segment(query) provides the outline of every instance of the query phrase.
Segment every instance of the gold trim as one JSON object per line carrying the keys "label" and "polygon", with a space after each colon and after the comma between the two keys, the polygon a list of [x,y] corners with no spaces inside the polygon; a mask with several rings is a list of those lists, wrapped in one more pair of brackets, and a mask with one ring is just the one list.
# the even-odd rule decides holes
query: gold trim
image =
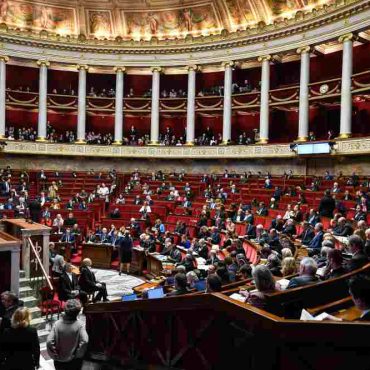
{"label": "gold trim", "polygon": [[349,139],[352,135],[351,133],[341,133],[337,138],[337,139],[341,139],[341,140],[345,139]]}
{"label": "gold trim", "polygon": [[186,67],[186,69],[189,73],[190,70],[197,72],[201,70],[200,66],[196,65],[190,65]]}
{"label": "gold trim", "polygon": [[40,66],[44,66],[49,67],[50,66],[50,62],[47,60],[40,60],[36,61],[37,66],[42,67]]}
{"label": "gold trim", "polygon": [[222,66],[225,70],[227,67],[231,67],[231,68],[235,67],[236,64],[235,61],[224,61],[226,62],[222,62]]}
{"label": "gold trim", "polygon": [[162,67],[156,66],[158,67],[152,67],[151,70],[152,73],[156,72],[160,73],[164,72],[163,71]]}
{"label": "gold trim", "polygon": [[152,146],[159,146],[159,141],[157,140],[152,140],[154,141],[149,141],[151,142],[147,145]]}
{"label": "gold trim", "polygon": [[116,145],[117,146],[122,145],[122,141],[120,140],[116,141],[115,140],[112,144],[112,145]]}
{"label": "gold trim", "polygon": [[4,135],[0,135],[0,140],[2,140],[6,139],[6,136]]}
{"label": "gold trim", "polygon": [[298,48],[296,51],[297,54],[311,53],[312,49],[311,46],[305,46]]}
{"label": "gold trim", "polygon": [[5,62],[6,64],[9,60],[9,57],[4,55],[1,55],[0,58],[0,60]]}
{"label": "gold trim", "polygon": [[44,137],[37,137],[36,142],[47,142],[47,139]]}
{"label": "gold trim", "polygon": [[297,142],[304,142],[308,141],[308,136],[301,136],[303,137],[299,137],[294,141]]}
{"label": "gold trim", "polygon": [[271,55],[266,55],[262,56],[259,56],[257,60],[261,63],[265,61],[271,61],[272,58]]}
{"label": "gold trim", "polygon": [[349,33],[345,34],[339,37],[338,40],[340,43],[344,43],[346,41],[355,41],[355,35],[352,33]]}
{"label": "gold trim", "polygon": [[258,138],[260,139],[256,142],[261,145],[265,145],[268,144],[269,139],[267,138]]}
{"label": "gold trim", "polygon": [[116,74],[119,70],[120,71],[124,73],[126,72],[126,67],[122,66],[117,66],[113,68],[113,69]]}
{"label": "gold trim", "polygon": [[194,146],[194,144],[195,146],[194,141],[188,141],[183,145],[186,146]]}
{"label": "gold trim", "polygon": [[87,65],[83,65],[77,64],[76,69],[79,70],[86,70],[87,73],[89,69],[89,66]]}
{"label": "gold trim", "polygon": [[75,144],[82,145],[82,144],[86,144],[86,140],[84,139],[77,139],[79,140],[75,141]]}

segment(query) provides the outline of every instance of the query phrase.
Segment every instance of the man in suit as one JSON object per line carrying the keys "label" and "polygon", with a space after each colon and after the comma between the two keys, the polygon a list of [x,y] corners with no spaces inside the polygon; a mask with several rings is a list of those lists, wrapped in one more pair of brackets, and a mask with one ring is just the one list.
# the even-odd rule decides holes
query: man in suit
{"label": "man in suit", "polygon": [[11,188],[10,179],[6,179],[6,180],[2,182],[2,187],[1,185],[2,190],[2,194],[5,195],[9,195],[11,190]]}
{"label": "man in suit", "polygon": [[352,271],[360,268],[369,262],[368,258],[364,252],[364,243],[362,239],[357,235],[352,235],[348,240],[348,246],[350,251],[352,255],[352,258],[347,262],[347,266],[346,266],[348,271]]}
{"label": "man in suit", "polygon": [[129,227],[131,232],[131,235],[135,236],[140,234],[141,230],[140,229],[140,224],[134,219],[136,218],[131,218]]}
{"label": "man in suit", "polygon": [[294,220],[292,219],[288,219],[285,224],[281,232],[284,234],[291,236],[296,235],[297,231],[295,226],[294,224]]}
{"label": "man in suit", "polygon": [[347,237],[353,234],[353,229],[351,223],[347,221],[345,217],[340,217],[338,221],[338,225],[336,229],[333,232],[334,235],[337,236]]}
{"label": "man in suit", "polygon": [[75,235],[71,233],[71,228],[67,227],[65,232],[63,234],[60,240],[60,242],[69,243],[74,243],[75,241]]}
{"label": "man in suit", "polygon": [[217,254],[216,250],[211,250],[210,252],[210,256],[208,260],[207,258],[206,264],[209,265],[214,265],[218,263],[220,261],[218,257],[217,258]]}
{"label": "man in suit", "polygon": [[81,272],[79,279],[79,285],[81,289],[88,294],[95,293],[93,292],[98,292],[93,301],[94,303],[100,301],[102,298],[104,302],[109,301],[107,297],[108,296],[106,287],[105,283],[97,281],[95,275],[91,269],[92,263],[91,259],[87,258],[82,261],[80,272]]}
{"label": "man in suit", "polygon": [[357,308],[358,308],[363,312],[358,320],[363,321],[370,321],[370,277],[363,275],[358,275],[354,277],[349,281],[349,291],[351,295],[353,301]]}
{"label": "man in suit", "polygon": [[80,290],[78,283],[78,276],[72,272],[72,266],[69,262],[64,266],[64,270],[59,279],[59,285],[58,294],[59,300],[64,301],[71,299],[78,298],[84,305],[87,301],[87,294]]}
{"label": "man in suit", "polygon": [[14,313],[19,307],[23,305],[23,302],[20,302],[18,298],[15,293],[8,291],[4,291],[6,292],[1,293],[0,316],[1,320],[0,321],[0,334],[2,334],[4,330],[11,327],[11,319]]}
{"label": "man in suit", "polygon": [[256,227],[250,223],[247,223],[246,225],[245,234],[244,238],[245,237],[249,239],[255,239],[256,237]]}
{"label": "man in suit", "polygon": [[315,235],[314,237],[308,245],[310,252],[310,249],[313,254],[318,254],[321,248],[323,239],[324,232],[323,231],[323,224],[321,223],[317,223],[315,226],[314,231],[315,229]]}
{"label": "man in suit", "polygon": [[72,227],[73,225],[77,223],[77,219],[74,216],[72,212],[70,212],[64,222],[64,226],[68,226]]}
{"label": "man in suit", "polygon": [[298,235],[297,238],[300,239],[302,244],[305,245],[309,245],[312,240],[315,236],[315,233],[313,229],[308,221],[304,221],[303,224],[303,229],[301,233],[301,234]]}
{"label": "man in suit", "polygon": [[300,263],[299,276],[291,279],[288,285],[287,289],[299,287],[314,283],[318,281],[318,278],[316,277],[317,265],[314,259],[310,257],[304,257]]}
{"label": "man in suit", "polygon": [[319,206],[319,213],[321,217],[325,217],[332,218],[333,216],[333,212],[336,207],[335,201],[331,195],[330,190],[326,190],[324,194],[324,196],[321,200]]}

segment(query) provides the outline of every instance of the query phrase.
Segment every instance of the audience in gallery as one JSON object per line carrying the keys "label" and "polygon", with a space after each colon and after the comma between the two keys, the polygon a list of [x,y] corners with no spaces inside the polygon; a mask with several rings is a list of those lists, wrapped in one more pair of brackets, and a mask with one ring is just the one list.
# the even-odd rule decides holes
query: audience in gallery
{"label": "audience in gallery", "polygon": [[[185,272],[179,271],[174,294],[188,294],[196,280],[206,279],[210,291],[217,291],[219,287],[242,278],[255,280],[257,292],[244,293],[249,303],[263,308],[265,293],[285,288],[289,289],[336,277],[364,266],[369,261],[370,229],[367,224],[369,188],[364,186],[348,188],[347,183],[365,184],[366,180],[360,179],[356,173],[346,177],[340,173],[336,176],[327,172],[323,178],[315,177],[312,181],[322,198],[315,208],[310,196],[312,191],[303,178],[296,177],[291,170],[278,177],[262,171],[238,173],[226,169],[223,174],[198,176],[198,184],[204,184],[204,191],[200,192],[197,185],[190,181],[185,171],[166,173],[159,170],[149,174],[142,174],[136,170],[129,176],[120,190],[116,188],[117,173],[113,170],[104,175],[89,171],[89,176],[94,176],[97,182],[95,189],[87,192],[82,188],[68,199],[60,197],[59,193],[63,187],[64,174],[60,177],[61,187],[54,181],[53,176],[42,170],[36,175],[42,185],[37,201],[45,198],[42,212],[43,222],[50,217],[50,203],[58,202],[60,209],[69,211],[67,218],[58,213],[53,221],[53,232],[57,233],[59,240],[74,244],[73,239],[88,242],[110,244],[114,250],[128,247],[122,263],[129,265],[132,245],[140,244],[146,254],[157,251]],[[127,221],[122,220],[121,227],[96,225],[95,230],[81,229],[79,217],[74,217],[73,211],[79,209],[82,203],[88,208],[93,206],[95,199],[107,200],[121,217],[127,205],[137,204],[137,216]],[[32,201],[25,190],[18,191],[17,176],[12,176],[13,171],[9,167],[1,171],[1,192],[4,199],[16,209],[21,197],[25,198],[26,208],[30,208]],[[178,220],[171,233],[168,221],[156,215],[156,207],[160,199],[176,204],[175,215],[186,214],[198,220],[197,225]],[[243,188],[257,182],[270,185],[264,190],[277,201],[277,207],[267,207],[261,199],[266,196],[257,192],[252,197],[243,195]],[[52,268],[54,275],[68,273],[63,256],[51,253]],[[349,196],[342,190],[346,187],[353,200],[350,206],[346,205],[340,214],[332,202],[334,196],[340,200]],[[250,243],[260,249],[259,258],[246,257],[245,243]],[[298,262],[295,243],[301,242],[308,256]],[[107,299],[105,287],[95,281],[99,299]],[[290,279],[287,285],[276,284],[272,285],[270,276],[280,278]],[[31,187],[26,173],[22,173],[18,180],[24,188]],[[78,295],[88,290],[88,284],[79,282]],[[84,266],[87,281],[92,281],[87,260]],[[260,224],[261,217],[271,219],[271,224]],[[78,178],[78,173],[70,173],[69,178]],[[354,215],[360,212],[363,217],[356,219]],[[129,232],[129,242],[122,242]],[[203,264],[209,267],[205,270],[198,268]],[[348,240],[347,245],[343,242],[341,238]],[[195,230],[190,238],[190,229]],[[119,222],[122,218],[111,219]],[[285,186],[278,185],[282,180]]]}

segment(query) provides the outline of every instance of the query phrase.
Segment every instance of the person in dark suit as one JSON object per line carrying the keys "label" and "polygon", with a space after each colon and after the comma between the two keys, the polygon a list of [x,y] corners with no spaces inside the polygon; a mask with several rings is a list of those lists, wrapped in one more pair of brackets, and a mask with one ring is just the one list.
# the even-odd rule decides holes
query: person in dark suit
{"label": "person in dark suit", "polygon": [[315,226],[314,231],[315,229],[315,235],[314,237],[308,245],[309,249],[319,252],[322,246],[323,236],[324,236],[323,227],[322,223],[317,223]]}
{"label": "person in dark suit", "polygon": [[288,219],[285,224],[281,232],[284,234],[291,236],[296,235],[297,231],[295,226],[294,224],[294,220],[292,219]]}
{"label": "person in dark suit", "polygon": [[2,370],[34,370],[39,368],[40,352],[40,345],[36,329],[30,326],[30,313],[28,309],[23,307],[17,309],[14,313],[11,322],[11,327],[5,330],[5,331],[0,338],[0,362]]}
{"label": "person in dark suit", "polygon": [[299,287],[314,283],[318,281],[318,278],[316,277],[317,265],[314,259],[310,257],[306,257],[301,260],[300,267],[299,276],[297,277],[292,278],[289,283],[287,289]]}
{"label": "person in dark suit", "polygon": [[120,276],[125,265],[126,267],[126,273],[129,274],[130,270],[130,266],[132,259],[132,255],[133,241],[130,235],[128,230],[126,230],[124,235],[123,237],[119,239],[118,243],[120,262],[119,274]]}
{"label": "person in dark suit", "polygon": [[108,296],[106,287],[105,283],[97,281],[95,275],[91,270],[92,263],[91,259],[87,258],[82,261],[82,264],[80,270],[79,285],[81,289],[88,294],[95,293],[93,292],[98,292],[93,300],[94,303],[100,301],[102,298],[104,302],[109,301],[107,297]]}
{"label": "person in dark suit", "polygon": [[332,196],[330,192],[330,190],[326,190],[324,194],[324,196],[321,200],[319,206],[319,213],[321,217],[325,217],[332,218],[334,210],[336,207],[335,201]]}
{"label": "person in dark suit", "polygon": [[174,278],[174,282],[175,290],[167,294],[168,297],[173,296],[182,295],[188,293],[189,293],[189,291],[187,287],[187,279],[185,274],[183,273],[177,273]]}
{"label": "person in dark suit", "polygon": [[4,291],[6,292],[1,293],[0,318],[1,318],[0,329],[0,334],[4,332],[4,330],[11,327],[11,320],[12,316],[14,313],[23,303],[20,302],[16,294],[12,292],[8,291]]}
{"label": "person in dark suit", "polygon": [[357,308],[358,308],[363,312],[358,320],[361,321],[370,321],[370,277],[362,274],[354,277],[349,281],[349,291],[351,295],[353,301]]}
{"label": "person in dark suit", "polygon": [[69,243],[74,243],[75,241],[75,235],[71,232],[71,228],[67,227],[65,232],[63,234],[60,240],[60,242]]}
{"label": "person in dark suit", "polygon": [[345,217],[340,217],[338,221],[338,225],[334,231],[333,232],[334,235],[336,236],[340,236],[347,237],[353,234],[353,229],[351,223],[352,222],[347,221]]}
{"label": "person in dark suit", "polygon": [[301,233],[296,237],[299,239],[300,239],[302,244],[305,245],[309,245],[312,240],[315,236],[315,233],[313,229],[308,221],[304,221],[303,224],[303,229]]}
{"label": "person in dark suit", "polygon": [[78,282],[78,276],[72,272],[72,265],[68,263],[64,266],[64,270],[59,279],[58,296],[60,301],[66,301],[70,299],[75,299],[75,298],[79,299],[83,305],[87,302],[87,296],[86,292],[81,291]]}
{"label": "person in dark suit", "polygon": [[210,257],[207,259],[206,264],[209,265],[214,265],[218,263],[219,261],[220,263],[219,257],[218,259],[216,250],[211,250],[210,253]]}
{"label": "person in dark suit", "polygon": [[35,199],[31,201],[28,206],[30,214],[30,217],[32,221],[38,223],[40,222],[41,210],[41,206],[40,202],[36,199]]}
{"label": "person in dark suit", "polygon": [[352,255],[352,258],[347,262],[346,267],[348,271],[352,271],[360,268],[369,262],[367,255],[364,252],[364,241],[357,235],[353,235],[348,239],[348,243],[349,249]]}

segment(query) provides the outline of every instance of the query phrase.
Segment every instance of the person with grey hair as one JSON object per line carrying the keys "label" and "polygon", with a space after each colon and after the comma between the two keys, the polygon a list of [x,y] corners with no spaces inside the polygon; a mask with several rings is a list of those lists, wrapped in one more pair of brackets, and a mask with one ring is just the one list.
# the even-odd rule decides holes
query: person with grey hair
{"label": "person with grey hair", "polygon": [[246,302],[254,306],[262,309],[266,307],[266,293],[272,293],[276,291],[276,287],[274,279],[272,274],[268,267],[264,265],[258,265],[253,269],[252,274],[255,283],[256,289],[251,291],[245,290],[241,290],[240,294],[246,297]]}
{"label": "person with grey hair", "polygon": [[197,281],[199,281],[198,275],[193,271],[189,271],[186,275],[188,287],[190,288],[194,288]]}
{"label": "person with grey hair", "polygon": [[300,263],[299,274],[299,276],[297,277],[292,278],[289,283],[287,289],[303,286],[314,283],[318,281],[318,280],[317,276],[316,278],[317,264],[313,258],[309,257],[304,257]]}
{"label": "person with grey hair", "polygon": [[81,370],[84,356],[87,348],[88,340],[89,339],[85,327],[81,321],[77,319],[79,313],[81,309],[81,303],[75,299],[71,299],[66,302],[65,308],[65,312],[62,318],[57,321],[53,327],[47,339],[47,350],[49,355],[54,361],[55,370]]}
{"label": "person with grey hair", "polygon": [[314,258],[318,266],[318,268],[325,266],[327,262],[327,257],[328,253],[332,248],[333,250],[333,245],[331,240],[324,240],[322,244],[322,249],[321,247],[320,255],[316,256],[314,256]]}
{"label": "person with grey hair", "polygon": [[347,237],[353,234],[353,229],[352,225],[350,221],[347,221],[345,217],[340,217],[338,220],[338,225],[333,231],[333,235],[338,236]]}
{"label": "person with grey hair", "polygon": [[347,263],[346,268],[348,271],[352,271],[360,268],[370,261],[369,260],[364,251],[364,241],[357,235],[352,235],[348,240],[348,244],[349,250],[352,255],[352,257]]}
{"label": "person with grey hair", "polygon": [[0,335],[5,329],[10,328],[11,324],[11,319],[14,313],[17,309],[19,307],[23,305],[23,302],[20,302],[16,294],[10,291],[4,291],[0,296]]}

